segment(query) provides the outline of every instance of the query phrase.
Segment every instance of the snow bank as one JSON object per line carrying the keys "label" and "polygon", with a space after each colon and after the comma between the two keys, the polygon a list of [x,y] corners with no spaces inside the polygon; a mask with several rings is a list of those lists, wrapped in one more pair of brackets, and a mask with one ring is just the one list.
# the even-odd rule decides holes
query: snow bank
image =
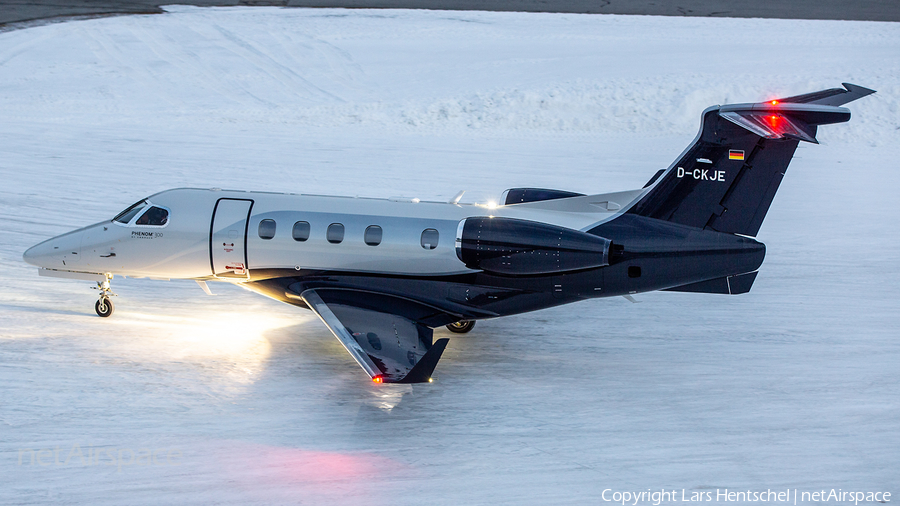
{"label": "snow bank", "polygon": [[90,20],[2,34],[1,60],[6,78],[0,84],[0,108],[10,120],[26,119],[37,107],[58,121],[98,124],[139,121],[149,126],[203,122],[290,126],[305,131],[358,125],[405,132],[450,132],[454,131],[605,134],[625,132],[649,135],[678,134],[696,129],[699,113],[708,105],[760,100],[835,86],[846,80],[879,90],[877,98],[853,106],[860,118],[833,135],[845,141],[895,142],[900,128],[896,52],[900,32],[894,23],[684,18],[461,12],[203,8],[173,6],[167,15]]}

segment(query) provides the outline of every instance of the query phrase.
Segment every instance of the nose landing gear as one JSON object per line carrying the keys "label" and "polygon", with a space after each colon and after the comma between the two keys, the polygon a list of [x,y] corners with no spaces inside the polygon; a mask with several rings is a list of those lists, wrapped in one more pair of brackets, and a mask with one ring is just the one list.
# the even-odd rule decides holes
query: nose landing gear
{"label": "nose landing gear", "polygon": [[110,297],[117,295],[111,291],[109,282],[112,277],[111,275],[107,274],[107,279],[102,282],[98,282],[95,288],[100,291],[98,300],[95,304],[95,310],[98,316],[103,317],[108,317],[112,315],[114,311],[114,305]]}

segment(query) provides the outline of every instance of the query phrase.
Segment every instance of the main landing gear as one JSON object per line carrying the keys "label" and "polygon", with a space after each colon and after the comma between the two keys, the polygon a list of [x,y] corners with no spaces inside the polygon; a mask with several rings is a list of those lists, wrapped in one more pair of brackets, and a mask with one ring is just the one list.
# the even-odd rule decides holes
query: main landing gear
{"label": "main landing gear", "polygon": [[95,304],[95,310],[98,316],[103,317],[108,317],[112,315],[114,311],[114,305],[110,297],[117,295],[111,291],[109,282],[112,276],[108,274],[106,280],[102,282],[98,282],[95,288],[100,291],[98,300]]}
{"label": "main landing gear", "polygon": [[450,331],[454,333],[462,334],[470,332],[474,327],[476,322],[473,320],[463,320],[458,322],[457,322],[446,325],[446,328]]}

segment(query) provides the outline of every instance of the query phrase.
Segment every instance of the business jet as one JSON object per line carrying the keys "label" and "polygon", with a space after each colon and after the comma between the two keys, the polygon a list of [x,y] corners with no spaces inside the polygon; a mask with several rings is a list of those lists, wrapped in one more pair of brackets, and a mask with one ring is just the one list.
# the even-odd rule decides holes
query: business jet
{"label": "business jet", "polygon": [[444,326],[457,333],[470,331],[475,321],[527,312],[591,298],[621,296],[656,290],[734,295],[749,292],[765,256],[765,245],[754,239],[800,141],[816,143],[817,126],[849,121],[851,111],[840,106],[875,92],[846,82],[843,87],[764,102],[708,107],[702,114],[700,134],[670,167],[658,171],[641,189],[593,195],[550,189],[516,188],[505,191],[498,205],[461,204],[462,192],[447,203],[412,199],[379,199],[207,189],[172,189],[144,198],[110,219],[45,241],[25,251],[24,261],[39,267],[39,275],[95,281],[100,292],[94,310],[108,318],[114,310],[110,281],[116,276],[195,280],[208,294],[210,281],[235,283],[277,300],[313,311],[376,384],[429,382],[449,339],[433,339],[433,329]]}

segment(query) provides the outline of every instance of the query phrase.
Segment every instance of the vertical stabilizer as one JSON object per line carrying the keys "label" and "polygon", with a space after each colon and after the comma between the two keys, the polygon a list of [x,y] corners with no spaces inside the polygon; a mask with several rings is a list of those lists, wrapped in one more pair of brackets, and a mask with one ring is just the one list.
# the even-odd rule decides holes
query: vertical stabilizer
{"label": "vertical stabilizer", "polygon": [[703,112],[699,137],[658,180],[651,190],[627,212],[698,228],[750,236],[756,236],[788,166],[800,141],[817,143],[816,134],[818,125],[845,122],[850,119],[850,111],[838,106],[870,94],[875,91],[845,83],[846,89],[832,89],[769,102],[710,107]]}

